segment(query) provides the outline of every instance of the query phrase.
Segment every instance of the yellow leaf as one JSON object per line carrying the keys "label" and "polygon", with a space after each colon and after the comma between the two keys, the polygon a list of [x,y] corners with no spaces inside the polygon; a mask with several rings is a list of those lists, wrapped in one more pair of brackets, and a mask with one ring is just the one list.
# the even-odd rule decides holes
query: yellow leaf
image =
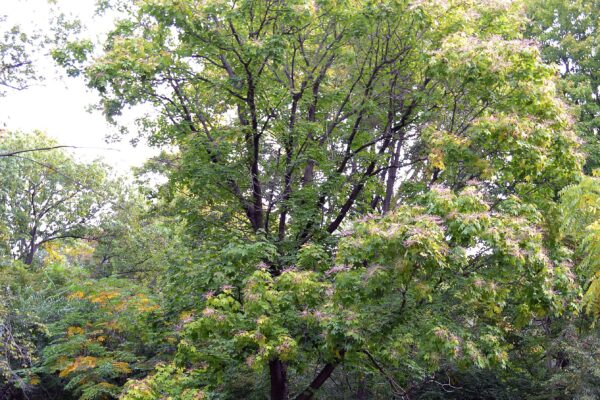
{"label": "yellow leaf", "polygon": [[67,336],[69,336],[69,337],[74,335],[83,334],[84,332],[83,328],[75,326],[71,326],[67,328]]}
{"label": "yellow leaf", "polygon": [[95,367],[97,362],[97,358],[92,356],[84,356],[82,357],[78,357],[66,367],[59,372],[59,377],[66,377],[75,371],[79,371],[91,369]]}
{"label": "yellow leaf", "polygon": [[433,149],[428,158],[432,166],[441,170],[445,170],[444,157],[443,152],[439,149]]}
{"label": "yellow leaf", "polygon": [[124,374],[128,374],[132,371],[128,363],[126,362],[122,362],[114,361],[116,362],[112,362],[113,368],[117,371]]}
{"label": "yellow leaf", "polygon": [[71,300],[76,299],[80,299],[84,298],[85,294],[81,291],[76,291],[68,296],[68,299]]}

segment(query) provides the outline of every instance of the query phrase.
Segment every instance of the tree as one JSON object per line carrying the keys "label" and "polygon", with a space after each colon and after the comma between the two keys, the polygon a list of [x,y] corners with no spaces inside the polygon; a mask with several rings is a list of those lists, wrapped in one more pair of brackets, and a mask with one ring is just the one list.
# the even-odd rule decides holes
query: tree
{"label": "tree", "polygon": [[[34,67],[32,57],[33,51],[39,38],[35,35],[29,35],[21,30],[20,26],[14,26],[8,29],[4,30],[0,33],[0,96],[4,96],[6,89],[22,90],[28,87],[31,83],[40,79],[40,77]],[[0,25],[4,25],[6,21],[6,16],[0,16]]]}
{"label": "tree", "polygon": [[[18,24],[9,26],[10,16],[0,14],[0,97],[6,95],[8,90],[24,90],[36,83],[42,82],[47,77],[42,75],[39,63],[42,58],[50,54],[57,59],[61,58],[60,48],[65,47],[70,49],[72,55],[79,51],[86,51],[92,46],[90,41],[82,41],[76,50],[67,42],[81,33],[82,27],[80,21],[70,19],[58,8],[50,7],[58,2],[52,0],[48,0],[50,28],[46,29],[35,27],[24,27]],[[52,47],[48,53],[43,52],[48,47]],[[67,67],[67,73],[70,74],[71,69]]]}
{"label": "tree", "polygon": [[[22,260],[27,264],[33,264],[36,252],[45,244],[57,240],[85,238],[89,235],[90,228],[97,224],[101,215],[110,211],[110,202],[113,195],[105,166],[98,162],[86,164],[75,161],[73,157],[60,148],[48,151],[40,151],[0,158],[0,174],[3,184],[0,190],[0,213],[2,217],[3,253]],[[1,152],[12,152],[28,149],[55,147],[56,143],[39,132],[31,135],[11,134],[0,143]]]}
{"label": "tree", "polygon": [[[172,393],[195,395],[201,391],[226,396],[262,396],[268,386],[272,399],[285,399],[295,390],[299,400],[312,398],[342,364],[356,377],[375,368],[395,392],[401,393],[398,377],[389,375],[379,359],[397,363],[403,383],[411,385],[445,361],[491,367],[508,365],[506,321],[517,326],[566,310],[549,292],[570,291],[567,269],[554,277],[547,273],[551,265],[564,265],[538,231],[550,230],[543,217],[548,216],[561,189],[577,176],[580,158],[565,108],[555,93],[554,68],[544,65],[534,44],[521,39],[523,26],[518,3],[433,1],[429,2],[234,1],[138,1],[109,35],[102,55],[92,59],[83,70],[90,86],[101,94],[103,111],[113,123],[129,105],[151,104],[156,113],[139,121],[153,144],[177,146],[177,154],[155,160],[169,174],[169,185],[162,190],[186,219],[203,253],[190,272],[178,276],[180,288],[204,288],[205,297],[193,296],[188,303],[195,320],[187,325],[174,366],[161,369],[148,385],[170,374],[178,386]],[[371,213],[384,215],[380,229],[350,222]],[[158,398],[171,392],[140,389],[133,386],[130,398]],[[355,239],[351,250],[337,243],[351,228]],[[413,359],[412,346],[423,352],[412,370],[400,365]],[[506,297],[516,273],[518,293],[513,301]],[[393,343],[374,329],[396,329]],[[420,337],[408,337],[410,322],[419,323]],[[477,195],[467,192],[474,181],[480,187]],[[412,312],[404,315],[403,295]],[[468,220],[463,224],[454,220],[457,214]],[[479,331],[482,341],[469,336]],[[314,378],[308,366],[318,368]],[[461,344],[461,354],[452,353]]]}
{"label": "tree", "polygon": [[97,240],[94,246],[94,254],[90,263],[96,277],[117,276],[134,279],[145,282],[151,286],[160,286],[163,276],[170,266],[183,264],[189,256],[190,249],[184,227],[179,218],[167,216],[158,205],[150,206],[146,200],[132,189],[128,187],[127,194],[122,199],[110,218],[104,219],[98,228],[99,232]]}
{"label": "tree", "polygon": [[[334,233],[348,214],[366,208],[388,209],[393,191],[404,180],[387,172],[410,169],[418,182],[447,181],[458,188],[472,178],[485,178],[487,164],[495,161],[483,149],[496,143],[478,142],[479,152],[467,143],[469,130],[529,123],[526,132],[538,130],[532,119],[549,117],[539,113],[543,102],[554,112],[560,107],[552,92],[524,94],[526,81],[543,80],[550,85],[552,70],[539,64],[536,48],[514,39],[504,41],[496,35],[518,36],[516,17],[506,23],[502,6],[483,7],[472,31],[462,32],[460,25],[467,17],[462,9],[445,16],[441,27],[433,27],[434,9],[424,6],[406,8],[364,5],[346,10],[325,3],[316,8],[260,2],[227,10],[215,3],[200,8],[185,2],[159,4],[151,1],[140,3],[139,18],[121,22],[109,37],[105,53],[86,68],[89,84],[102,94],[104,110],[109,118],[116,117],[127,104],[152,103],[161,112],[158,118],[143,120],[154,142],[175,144],[183,150],[173,179],[193,193],[200,207],[207,205],[221,213],[223,221],[245,219],[251,232],[261,231],[284,245],[290,238],[292,251],[312,237]],[[528,161],[524,153],[501,170],[507,176],[493,182],[495,192],[507,192],[507,181],[516,178],[509,167],[535,168],[519,172],[518,183],[525,185],[553,158]],[[442,166],[450,146],[456,155],[465,147],[471,155],[459,171]],[[506,143],[525,146],[535,135]],[[499,64],[510,55],[519,60]],[[542,126],[539,134],[559,126]],[[400,21],[390,22],[390,15],[400,16]],[[503,117],[493,120],[492,111]]]}
{"label": "tree", "polygon": [[561,75],[560,90],[576,109],[578,133],[586,143],[585,148],[587,155],[585,170],[588,174],[600,166],[600,61],[598,53],[598,43],[600,39],[600,24],[598,17],[600,10],[600,2],[596,0],[558,1],[535,1],[528,1],[528,13],[531,19],[528,35],[542,44],[542,55],[544,59],[559,66]]}

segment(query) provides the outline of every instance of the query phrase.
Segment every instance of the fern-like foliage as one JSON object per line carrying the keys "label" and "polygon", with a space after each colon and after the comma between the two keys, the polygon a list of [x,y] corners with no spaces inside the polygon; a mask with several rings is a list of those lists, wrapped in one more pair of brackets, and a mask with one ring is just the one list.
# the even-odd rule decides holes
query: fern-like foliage
{"label": "fern-like foliage", "polygon": [[584,297],[584,305],[587,311],[596,317],[600,316],[600,180],[599,173],[595,173],[594,177],[585,177],[576,185],[569,186],[562,191],[562,213],[563,217],[562,226],[563,234],[572,241],[576,249],[576,255],[578,263],[578,270],[587,281],[587,287]]}

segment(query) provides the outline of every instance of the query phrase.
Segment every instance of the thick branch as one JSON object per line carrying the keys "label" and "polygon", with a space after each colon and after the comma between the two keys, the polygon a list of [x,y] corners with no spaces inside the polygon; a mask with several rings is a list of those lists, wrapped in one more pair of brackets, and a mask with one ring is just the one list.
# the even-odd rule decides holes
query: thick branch
{"label": "thick branch", "polygon": [[343,359],[345,352],[343,349],[340,353],[340,357],[334,361],[326,364],[323,368],[306,389],[297,396],[296,395],[295,400],[309,400],[313,398],[317,390],[319,390],[326,381],[328,380],[335,369]]}

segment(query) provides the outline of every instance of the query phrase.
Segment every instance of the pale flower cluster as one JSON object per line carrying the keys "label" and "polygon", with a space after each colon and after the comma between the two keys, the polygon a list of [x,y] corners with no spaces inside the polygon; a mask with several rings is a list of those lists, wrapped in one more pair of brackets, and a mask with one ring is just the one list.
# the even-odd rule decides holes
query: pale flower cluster
{"label": "pale flower cluster", "polygon": [[514,2],[514,0],[412,0],[409,5],[409,10],[422,9],[434,10],[437,12],[445,12],[454,6],[462,6],[467,10],[467,14],[471,12],[476,13],[475,9],[485,9],[495,11],[508,11]]}
{"label": "pale flower cluster", "polygon": [[500,72],[512,68],[513,62],[507,54],[514,54],[539,53],[538,48],[535,42],[531,40],[521,39],[506,39],[498,35],[494,35],[484,38],[465,34],[463,31],[446,38],[440,49],[436,49],[430,52],[433,62],[438,62],[442,60],[449,62],[452,68],[457,68],[461,66],[468,65],[479,60],[481,61],[485,60],[489,63],[491,72]]}

